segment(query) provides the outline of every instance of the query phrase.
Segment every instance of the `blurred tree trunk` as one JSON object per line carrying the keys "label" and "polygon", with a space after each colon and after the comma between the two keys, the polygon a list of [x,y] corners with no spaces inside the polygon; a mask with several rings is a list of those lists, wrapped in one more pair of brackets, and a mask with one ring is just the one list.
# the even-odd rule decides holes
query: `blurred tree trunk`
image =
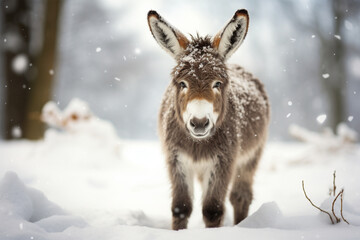
{"label": "blurred tree trunk", "polygon": [[[332,88],[329,92],[332,96],[333,116],[333,120],[330,124],[334,131],[338,124],[346,120],[346,100],[345,95],[347,78],[346,69],[346,48],[344,40],[339,39],[335,37],[334,46],[334,62],[332,70],[332,74],[334,75],[334,84],[332,84]],[[336,20],[334,24],[334,32],[335,36],[342,36],[342,30],[345,25],[345,17],[346,11],[347,1],[333,0],[332,5],[333,13]]]}
{"label": "blurred tree trunk", "polygon": [[338,124],[346,120],[346,110],[345,108],[346,104],[345,99],[346,81],[347,75],[346,77],[345,55],[346,47],[343,39],[341,39],[342,35],[342,29],[345,23],[345,17],[347,1],[341,0],[331,0],[331,6],[333,18],[333,24],[332,31],[330,36],[322,36],[321,55],[322,57],[323,71],[329,74],[329,78],[321,78],[322,83],[326,92],[330,107],[329,126],[335,131]]}
{"label": "blurred tree trunk", "polygon": [[41,110],[45,103],[51,99],[54,74],[56,66],[57,38],[58,26],[60,11],[62,3],[62,0],[47,0],[45,8],[44,29],[44,34],[42,50],[39,55],[35,60],[35,62],[37,69],[37,75],[35,81],[32,82],[31,87],[31,92],[27,106],[27,115],[25,125],[24,137],[30,139],[38,139],[43,137],[45,127],[40,118]]}
{"label": "blurred tree trunk", "polygon": [[25,121],[25,114],[26,104],[29,93],[29,63],[31,62],[29,54],[30,32],[30,10],[29,1],[25,0],[9,0],[1,2],[1,9],[3,16],[2,37],[2,48],[4,59],[5,91],[5,114],[4,119],[5,135],[5,139],[13,139],[11,138],[21,137],[21,133],[24,129]]}
{"label": "blurred tree trunk", "polygon": [[[329,104],[329,112],[327,118],[328,126],[332,128],[335,132],[338,124],[346,120],[346,100],[345,96],[347,76],[346,65],[345,66],[347,46],[342,33],[345,23],[346,12],[351,8],[349,4],[357,5],[354,1],[344,0],[332,0],[325,2],[313,1],[314,4],[312,8],[311,17],[308,21],[301,21],[298,16],[303,12],[298,12],[295,6],[296,2],[284,0],[282,2],[286,10],[284,12],[296,25],[304,31],[315,33],[319,37],[321,45],[319,49],[320,59],[320,68],[322,72],[319,77],[326,99]],[[320,22],[325,21],[318,12],[319,8],[323,9],[323,4],[330,4],[330,13],[331,19],[325,20],[330,22],[330,28],[328,29]],[[329,74],[329,76],[324,75],[322,74]]]}

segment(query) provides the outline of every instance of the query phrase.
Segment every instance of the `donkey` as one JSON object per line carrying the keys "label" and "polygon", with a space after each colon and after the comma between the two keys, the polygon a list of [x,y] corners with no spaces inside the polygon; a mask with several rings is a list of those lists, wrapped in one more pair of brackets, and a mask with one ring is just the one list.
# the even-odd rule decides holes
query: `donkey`
{"label": "donkey", "polygon": [[160,46],[168,52],[177,61],[172,73],[172,80],[166,91],[162,101],[158,123],[159,136],[162,142],[172,186],[172,229],[177,230],[187,228],[188,219],[192,211],[193,189],[193,180],[195,176],[199,179],[203,189],[202,208],[203,219],[207,227],[218,227],[222,225],[225,210],[224,203],[231,184],[230,199],[234,209],[234,224],[238,223],[246,217],[253,197],[252,191],[253,177],[266,141],[269,118],[269,102],[262,83],[238,65],[227,65],[226,61],[242,43],[247,33],[249,20],[248,12],[243,9],[237,11],[227,25],[213,38],[196,36],[191,36],[191,40],[163,19],[157,12],[152,10],[148,12],[148,24],[153,36]]}

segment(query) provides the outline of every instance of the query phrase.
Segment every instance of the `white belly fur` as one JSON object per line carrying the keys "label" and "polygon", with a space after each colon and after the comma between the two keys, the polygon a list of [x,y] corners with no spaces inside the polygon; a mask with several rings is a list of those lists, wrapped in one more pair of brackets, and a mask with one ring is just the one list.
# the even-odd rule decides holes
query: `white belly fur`
{"label": "white belly fur", "polygon": [[193,198],[193,180],[195,175],[196,175],[202,180],[201,183],[202,188],[203,192],[203,197],[207,191],[209,179],[211,175],[211,172],[214,171],[215,163],[213,160],[199,160],[195,162],[189,155],[181,151],[178,155],[178,160],[181,162],[182,170],[186,178],[186,182],[187,182],[189,188],[190,194]]}

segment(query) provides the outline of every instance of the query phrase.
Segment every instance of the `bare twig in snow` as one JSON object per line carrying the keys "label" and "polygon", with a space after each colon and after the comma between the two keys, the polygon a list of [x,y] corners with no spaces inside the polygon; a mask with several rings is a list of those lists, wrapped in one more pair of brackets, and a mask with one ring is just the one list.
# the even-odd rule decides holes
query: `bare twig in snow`
{"label": "bare twig in snow", "polygon": [[350,223],[344,218],[343,213],[343,197],[344,189],[342,189],[341,192],[341,211],[340,209],[341,216],[344,222],[346,222],[348,224]]}
{"label": "bare twig in snow", "polygon": [[344,190],[340,191],[334,199],[332,203],[332,210],[333,216],[334,216],[337,223],[341,222],[340,221],[340,218],[337,217],[334,210],[334,206],[336,201],[339,196],[340,195],[344,192],[342,191]]}
{"label": "bare twig in snow", "polygon": [[335,196],[336,192],[336,186],[335,182],[336,176],[336,169],[333,174],[333,196]]}
{"label": "bare twig in snow", "polygon": [[332,218],[330,213],[322,209],[314,204],[307,195],[305,189],[304,184],[304,180],[302,180],[302,186],[304,194],[307,199],[311,204],[312,206],[316,208],[320,211],[327,214],[329,217],[332,223],[333,225],[334,223],[333,218]]}
{"label": "bare twig in snow", "polygon": [[[335,211],[335,204],[337,200],[339,197],[340,195],[341,203],[341,207],[340,211],[341,217],[345,223],[346,222],[348,224],[350,223],[344,218],[343,213],[343,199],[344,189],[340,189],[342,190],[336,195],[336,177],[336,171],[334,171],[333,176],[333,186],[332,190],[331,188],[329,189],[330,197],[332,192],[334,197],[335,197],[332,202],[332,214],[336,221],[336,223],[338,223],[342,220],[336,216]],[[307,195],[305,189],[304,184],[304,180],[302,180],[302,186],[305,196],[311,204],[314,207],[320,211],[327,214],[329,217],[333,225],[335,223],[332,218],[331,213],[322,209],[314,204]]]}

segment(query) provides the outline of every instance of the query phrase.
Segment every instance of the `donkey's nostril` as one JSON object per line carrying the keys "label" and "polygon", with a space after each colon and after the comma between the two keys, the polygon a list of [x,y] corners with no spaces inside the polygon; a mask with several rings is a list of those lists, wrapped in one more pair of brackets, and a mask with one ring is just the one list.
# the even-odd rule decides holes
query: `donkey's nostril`
{"label": "donkey's nostril", "polygon": [[204,130],[209,126],[209,122],[210,123],[208,118],[204,118],[200,119],[196,118],[192,118],[190,121],[190,126],[196,130]]}
{"label": "donkey's nostril", "polygon": [[207,121],[205,123],[204,127],[210,126],[209,125],[209,119],[207,119]]}

